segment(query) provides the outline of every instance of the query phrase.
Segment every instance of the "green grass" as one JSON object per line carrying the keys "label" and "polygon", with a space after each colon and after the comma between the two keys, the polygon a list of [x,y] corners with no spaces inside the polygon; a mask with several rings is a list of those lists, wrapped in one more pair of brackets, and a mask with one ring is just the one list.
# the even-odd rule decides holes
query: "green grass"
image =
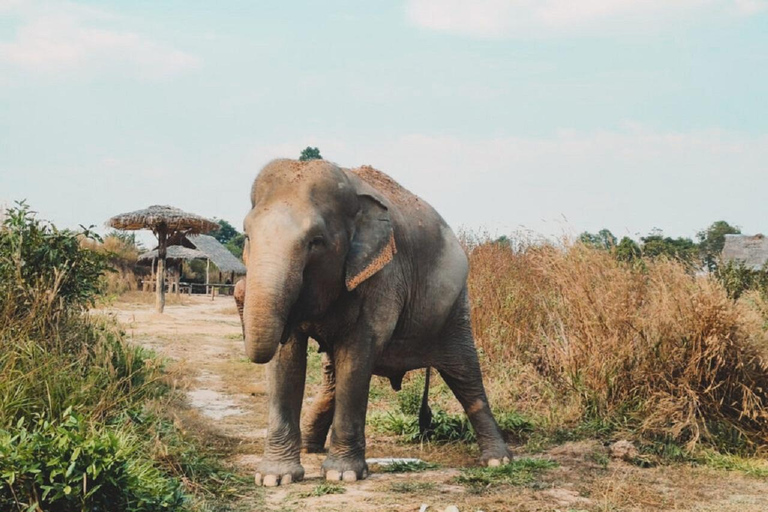
{"label": "green grass", "polygon": [[436,488],[436,484],[432,482],[392,482],[389,487],[390,491],[398,493],[420,493],[434,490]]}
{"label": "green grass", "polygon": [[297,497],[302,498],[317,497],[335,494],[343,494],[347,491],[343,485],[327,482],[316,485],[311,491],[299,493],[298,492]]}
{"label": "green grass", "polygon": [[[448,413],[436,407],[433,411],[431,429],[424,437],[419,433],[418,417],[400,412],[375,413],[368,416],[368,423],[378,432],[402,437],[404,442],[420,442],[425,439],[434,442],[459,442],[472,443],[476,442],[476,435],[465,413],[455,414]],[[528,439],[535,430],[535,423],[526,417],[514,412],[504,412],[495,414],[499,426],[509,439],[518,441],[524,439]]]}
{"label": "green grass", "polygon": [[394,461],[390,464],[385,465],[381,467],[381,472],[386,473],[397,473],[418,472],[422,472],[430,469],[434,469],[438,467],[438,465],[420,460],[418,461]]}
{"label": "green grass", "polygon": [[533,458],[518,458],[505,465],[494,467],[485,467],[469,468],[462,470],[462,474],[457,478],[457,482],[475,489],[481,489],[497,485],[508,485],[519,486],[531,484],[544,472],[559,465],[555,462],[550,460]]}
{"label": "green grass", "polygon": [[768,464],[763,460],[751,458],[747,458],[736,455],[721,454],[712,451],[708,451],[698,456],[697,460],[701,463],[709,467],[720,470],[740,472],[749,476],[760,478],[768,478]]}

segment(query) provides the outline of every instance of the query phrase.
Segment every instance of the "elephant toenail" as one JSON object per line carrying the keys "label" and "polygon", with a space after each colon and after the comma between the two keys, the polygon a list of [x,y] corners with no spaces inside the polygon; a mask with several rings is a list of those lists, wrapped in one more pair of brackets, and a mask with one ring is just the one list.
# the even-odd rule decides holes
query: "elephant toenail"
{"label": "elephant toenail", "polygon": [[292,483],[292,475],[290,474],[286,474],[282,476],[281,481],[281,485],[286,485]]}
{"label": "elephant toenail", "polygon": [[342,476],[339,471],[333,470],[328,470],[325,476],[326,480],[333,481],[337,481],[341,480],[341,476]]}
{"label": "elephant toenail", "polygon": [[342,478],[344,482],[353,482],[357,481],[357,476],[355,472],[355,471],[350,470],[343,472],[343,476]]}
{"label": "elephant toenail", "polygon": [[263,479],[263,485],[266,487],[274,487],[279,485],[279,483],[277,475],[266,475]]}
{"label": "elephant toenail", "polygon": [[505,465],[509,463],[510,461],[509,457],[506,457],[506,456],[502,458],[502,463]]}
{"label": "elephant toenail", "polygon": [[262,484],[262,474],[260,473],[256,473],[255,476],[255,485],[257,486],[261,486]]}
{"label": "elephant toenail", "polygon": [[489,459],[487,463],[487,466],[490,467],[497,467],[501,465],[501,461],[498,459]]}

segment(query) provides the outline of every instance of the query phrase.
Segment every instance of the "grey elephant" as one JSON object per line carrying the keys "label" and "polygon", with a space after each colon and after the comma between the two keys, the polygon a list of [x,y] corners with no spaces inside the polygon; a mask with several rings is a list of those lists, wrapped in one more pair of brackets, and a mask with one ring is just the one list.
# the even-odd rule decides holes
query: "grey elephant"
{"label": "grey elephant", "polygon": [[235,285],[233,293],[234,298],[238,312],[240,318],[243,337],[245,336],[243,316],[244,305],[245,295],[245,289],[246,283],[245,279],[240,279]]}
{"label": "grey elephant", "polygon": [[[384,174],[368,166],[349,170],[321,160],[308,161],[276,160],[263,167],[251,188],[251,209],[243,221],[246,240],[243,258],[247,267],[243,317],[246,355],[255,363],[267,363],[269,418],[264,456],[256,475],[256,484],[270,486],[298,481],[305,475],[300,460],[300,451],[322,451],[330,428],[330,448],[321,469],[325,479],[353,481],[367,477],[364,428],[371,375],[388,377],[394,389],[399,389],[406,371],[435,367],[463,407],[475,430],[484,464],[497,465],[508,462],[512,456],[489,407],[471,329],[467,287],[468,261],[459,241],[440,215],[429,205]],[[323,356],[323,386],[307,414],[300,420],[305,383],[307,345],[309,336],[317,341]]]}

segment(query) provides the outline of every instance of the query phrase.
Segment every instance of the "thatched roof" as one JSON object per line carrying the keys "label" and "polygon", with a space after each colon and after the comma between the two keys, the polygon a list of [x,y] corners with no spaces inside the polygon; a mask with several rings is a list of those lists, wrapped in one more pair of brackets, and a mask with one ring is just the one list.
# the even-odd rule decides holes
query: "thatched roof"
{"label": "thatched roof", "polygon": [[759,270],[763,268],[768,261],[768,239],[763,235],[748,236],[746,235],[733,235],[729,234],[725,236],[725,244],[721,255],[723,260],[739,262],[754,270]]}
{"label": "thatched roof", "polygon": [[246,268],[240,260],[236,258],[233,254],[216,239],[207,235],[189,235],[185,238],[198,250],[204,253],[216,266],[221,272],[233,272],[236,274],[246,274]]}
{"label": "thatched roof", "polygon": [[155,205],[144,209],[118,215],[108,219],[107,224],[111,227],[123,230],[129,230],[150,229],[154,231],[159,227],[164,226],[167,231],[185,231],[206,233],[218,228],[218,224],[209,219],[169,206]]}
{"label": "thatched roof", "polygon": [[[167,247],[167,252],[166,259],[182,259],[186,260],[201,259],[206,259],[207,255],[201,251],[177,245]],[[157,249],[141,254],[138,258],[139,262],[151,261],[158,257],[158,250]]]}

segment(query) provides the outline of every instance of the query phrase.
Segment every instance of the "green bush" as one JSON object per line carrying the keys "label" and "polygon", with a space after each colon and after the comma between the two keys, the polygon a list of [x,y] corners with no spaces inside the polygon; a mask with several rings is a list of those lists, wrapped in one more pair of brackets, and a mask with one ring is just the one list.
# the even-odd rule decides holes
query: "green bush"
{"label": "green bush", "polygon": [[232,486],[232,476],[222,471],[183,436],[171,422],[149,413],[155,399],[169,396],[169,387],[163,382],[161,363],[151,351],[127,343],[113,319],[88,315],[86,309],[94,303],[102,286],[107,257],[82,244],[83,238],[95,238],[90,232],[59,231],[52,225],[39,221],[24,203],[11,210],[0,228],[0,510],[6,512],[142,511],[189,510],[193,504],[184,497],[188,491],[204,492],[215,486]]}
{"label": "green bush", "polygon": [[86,511],[145,511],[176,510],[184,504],[185,499],[179,481],[162,473],[148,457],[141,452],[142,443],[129,431],[103,426],[89,426],[82,415],[67,408],[60,421],[50,421],[38,415],[33,421],[20,419],[12,431],[0,430],[0,476],[4,484],[0,490],[0,504],[2,510],[21,509],[35,510],[45,503],[44,510],[57,511],[81,510]]}
{"label": "green bush", "polygon": [[731,298],[737,299],[743,294],[748,291],[754,290],[759,292],[764,298],[768,298],[768,270],[754,270],[739,262],[730,261],[721,264],[716,267],[714,274],[717,280],[721,283],[728,293]]}
{"label": "green bush", "polygon": [[32,313],[49,313],[41,318],[55,320],[55,313],[73,309],[81,310],[93,304],[98,294],[102,276],[108,268],[106,255],[81,247],[80,238],[99,239],[96,234],[85,228],[80,232],[58,229],[51,224],[39,220],[24,202],[6,212],[7,217],[0,228],[0,309],[6,321],[28,316]]}

